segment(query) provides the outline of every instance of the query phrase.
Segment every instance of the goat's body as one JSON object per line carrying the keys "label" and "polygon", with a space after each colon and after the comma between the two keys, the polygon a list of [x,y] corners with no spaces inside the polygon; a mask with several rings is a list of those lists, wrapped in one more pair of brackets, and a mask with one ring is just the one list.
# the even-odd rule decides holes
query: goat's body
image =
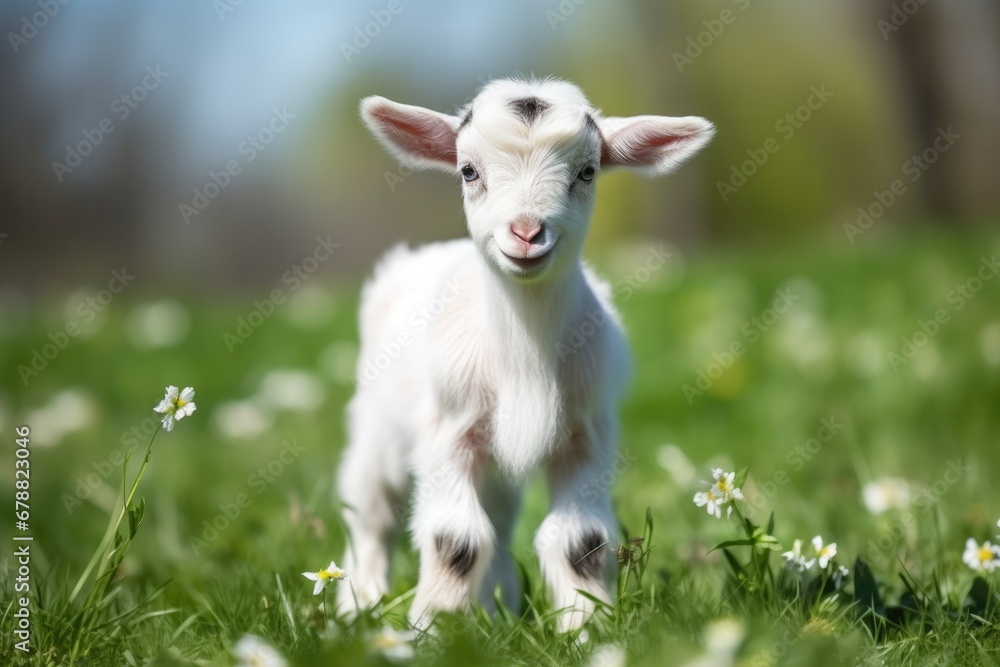
{"label": "goat's body", "polygon": [[387,592],[392,536],[406,507],[408,476],[414,476],[412,532],[422,564],[410,618],[423,625],[438,611],[464,610],[475,593],[489,607],[494,585],[501,583],[507,605],[519,602],[509,544],[519,503],[518,484],[537,468],[547,472],[550,508],[533,541],[562,631],[580,626],[594,609],[593,598],[611,602],[606,577],[613,564],[605,547],[615,533],[606,479],[617,443],[616,405],[628,371],[626,344],[606,286],[586,269],[580,259],[594,200],[594,180],[600,168],[622,166],[652,175],[664,174],[707,142],[713,127],[704,119],[651,116],[604,118],[573,84],[551,80],[500,80],[490,83],[456,116],[373,97],[362,101],[362,118],[378,139],[403,162],[418,168],[443,169],[463,178],[463,205],[471,239],[430,245],[417,250],[395,249],[382,261],[363,294],[358,390],[349,407],[350,440],[338,480],[350,539],[345,566],[351,573],[350,585],[339,588],[341,608],[369,604]]}
{"label": "goat's body", "polygon": [[[348,522],[361,553],[349,554],[346,567],[355,574],[355,593],[369,602],[387,591],[390,540],[405,509],[410,477],[416,475],[413,497],[417,506],[434,507],[439,485],[448,485],[452,466],[474,477],[487,516],[472,517],[483,537],[501,542],[490,573],[482,562],[479,574],[485,576],[482,601],[490,605],[493,585],[502,583],[509,604],[518,600],[507,546],[520,499],[517,485],[529,472],[558,460],[561,466],[595,468],[594,480],[612,459],[614,422],[614,407],[628,369],[627,352],[617,315],[608,299],[609,287],[582,266],[558,291],[541,288],[523,295],[527,303],[513,304],[496,313],[490,290],[503,289],[467,239],[410,249],[400,246],[388,253],[363,291],[360,320],[359,388],[350,405],[350,440],[339,482],[341,496],[357,513],[348,512]],[[417,542],[436,540],[426,511],[415,514],[412,529]],[[594,508],[607,532],[612,535],[613,523],[607,507]],[[523,319],[525,313],[537,313],[536,322]]]}
{"label": "goat's body", "polygon": [[[502,471],[519,479],[567,442],[569,432],[587,415],[611,408],[627,371],[627,356],[618,316],[609,300],[610,287],[582,266],[575,280],[553,292],[544,288],[522,295],[526,302],[493,313],[489,291],[499,288],[468,240],[458,240],[409,250],[399,245],[384,257],[363,293],[360,321],[361,343],[358,370],[361,385],[354,403],[372,402],[381,421],[389,423],[403,440],[416,441],[444,414],[462,415],[473,424],[482,422],[495,437],[478,452],[484,460],[494,456]],[[517,425],[493,417],[498,411],[511,415],[510,421],[530,421],[528,433],[507,433]],[[413,454],[425,458],[431,455],[414,442]],[[517,308],[537,316],[533,322],[521,318]],[[358,419],[357,408],[352,407],[352,418]],[[399,408],[386,412],[388,404]]]}

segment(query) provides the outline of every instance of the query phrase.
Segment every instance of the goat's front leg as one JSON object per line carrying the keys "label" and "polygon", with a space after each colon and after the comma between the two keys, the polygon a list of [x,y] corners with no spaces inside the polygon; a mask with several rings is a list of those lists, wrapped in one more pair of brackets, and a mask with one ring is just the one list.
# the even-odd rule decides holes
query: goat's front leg
{"label": "goat's front leg", "polygon": [[413,525],[413,534],[420,553],[420,570],[416,595],[410,613],[410,621],[419,628],[427,627],[436,612],[466,610],[473,595],[480,583],[493,555],[494,530],[479,500],[476,486],[484,460],[485,444],[475,428],[459,423],[445,423],[438,431],[416,473]]}
{"label": "goat's front leg", "polygon": [[556,609],[563,610],[556,625],[559,633],[578,629],[594,613],[594,602],[579,594],[581,590],[608,604],[612,603],[607,581],[614,568],[608,553],[613,549],[610,540],[615,533],[615,523],[609,500],[607,484],[601,482],[602,474],[610,469],[612,453],[608,435],[588,423],[586,428],[574,434],[564,454],[555,456],[549,465],[550,511],[539,528],[534,541],[543,576]]}

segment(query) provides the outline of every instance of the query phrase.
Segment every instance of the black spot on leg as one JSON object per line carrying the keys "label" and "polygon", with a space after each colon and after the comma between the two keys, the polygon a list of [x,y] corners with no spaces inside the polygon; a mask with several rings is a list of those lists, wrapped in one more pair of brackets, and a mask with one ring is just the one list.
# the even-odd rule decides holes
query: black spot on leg
{"label": "black spot on leg", "polygon": [[435,546],[441,562],[445,565],[455,574],[460,577],[466,576],[474,566],[477,558],[477,550],[468,542],[454,536],[444,534],[440,534],[435,537]]}
{"label": "black spot on leg", "polygon": [[604,549],[606,541],[600,533],[592,530],[583,534],[576,546],[571,548],[568,554],[570,564],[576,574],[585,579],[596,579],[600,577],[604,558]]}
{"label": "black spot on leg", "polygon": [[513,100],[509,104],[510,107],[526,124],[531,125],[549,106],[546,102],[534,97]]}

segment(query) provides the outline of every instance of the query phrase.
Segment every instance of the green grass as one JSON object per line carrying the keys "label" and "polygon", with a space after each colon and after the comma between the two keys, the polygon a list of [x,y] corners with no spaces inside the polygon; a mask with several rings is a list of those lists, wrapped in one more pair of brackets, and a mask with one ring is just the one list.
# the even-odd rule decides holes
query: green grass
{"label": "green grass", "polygon": [[[1000,493],[993,476],[1000,463],[1000,280],[992,280],[961,306],[951,289],[975,275],[982,257],[1000,253],[1000,237],[873,239],[780,251],[755,249],[673,259],[619,302],[637,361],[630,394],[622,407],[622,448],[635,460],[609,482],[625,536],[641,535],[648,506],[656,528],[643,548],[648,566],[640,579],[634,570],[623,598],[591,624],[587,643],[556,635],[529,543],[547,505],[544,484],[531,481],[514,549],[525,576],[525,606],[490,618],[479,613],[443,620],[438,636],[417,641],[417,662],[440,664],[581,664],[602,643],[625,646],[631,665],[681,664],[702,654],[714,621],[734,618],[744,632],[737,664],[997,664],[1000,653],[997,576],[979,605],[968,597],[976,576],[960,559],[966,538],[995,539]],[[7,443],[14,443],[13,425],[28,422],[37,435],[58,411],[36,412],[69,387],[90,400],[89,418],[50,446],[32,444],[31,515],[34,655],[27,661],[12,652],[15,562],[7,548],[2,559],[0,664],[69,665],[76,637],[77,665],[234,664],[229,649],[246,632],[263,637],[296,664],[361,664],[373,659],[368,636],[384,623],[402,628],[418,570],[414,552],[397,553],[391,603],[353,623],[327,623],[301,571],[318,569],[342,554],[343,536],[332,495],[332,477],[344,440],[343,408],[352,391],[347,368],[355,341],[356,287],[301,291],[230,354],[222,336],[251,311],[254,295],[215,304],[193,294],[181,299],[190,314],[190,332],[179,346],[144,351],[129,336],[135,309],[153,296],[126,292],[110,303],[91,336],[75,338],[26,388],[15,370],[74,315],[78,296],[0,311],[0,364],[8,371],[0,388],[0,425]],[[807,596],[772,553],[769,565],[738,579],[716,543],[745,537],[738,522],[713,519],[690,500],[713,466],[749,470],[744,511],[759,526],[775,515],[774,535],[784,547],[817,534],[839,545],[838,562],[853,569],[856,556],[870,564],[890,619],[859,619],[858,580],[827,596]],[[112,452],[124,453],[132,427],[149,427],[165,384],[196,387],[198,411],[170,433],[159,433],[137,497],[146,499],[146,515],[95,629],[79,636],[78,600],[69,603],[70,590],[99,543],[121,485],[120,468],[108,473]],[[254,395],[267,372],[285,367],[318,373],[324,397],[313,410],[279,410],[262,433],[242,440],[227,436],[217,428],[218,406]],[[906,478],[914,492],[911,508],[874,516],[865,507],[860,488],[874,478]],[[887,357],[942,308],[949,317],[927,344],[895,371]],[[689,399],[683,389],[736,341],[745,349],[701,394]],[[600,264],[601,273],[614,282],[634,274],[647,252],[639,247]],[[790,309],[753,341],[754,323],[785,287],[797,297]],[[285,440],[304,449],[272,479],[257,472],[278,458]],[[13,499],[14,446],[3,446],[0,497]],[[215,538],[203,529],[242,495],[249,501]],[[694,468],[693,479],[677,466],[668,472],[666,443],[678,445]],[[89,473],[103,485],[80,504],[66,504]],[[741,564],[751,559],[749,546],[729,549]],[[144,453],[149,431],[134,441],[137,459]],[[13,517],[0,530],[9,546]],[[917,594],[908,613],[907,581]],[[191,536],[206,538],[194,553]],[[836,427],[829,439],[822,420]]]}

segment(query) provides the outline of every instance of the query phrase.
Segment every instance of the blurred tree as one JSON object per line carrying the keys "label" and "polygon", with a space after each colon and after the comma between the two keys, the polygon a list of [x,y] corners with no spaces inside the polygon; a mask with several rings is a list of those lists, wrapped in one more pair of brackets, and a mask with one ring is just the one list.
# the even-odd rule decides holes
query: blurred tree
{"label": "blurred tree", "polygon": [[[921,152],[933,145],[941,129],[951,127],[962,136],[949,160],[949,168],[928,169],[921,179],[927,213],[945,225],[980,216],[995,215],[1000,207],[1000,191],[997,187],[996,157],[1000,152],[1000,79],[1000,6],[993,0],[965,0],[961,2],[941,3],[894,0],[880,0],[874,5],[875,23],[893,58],[900,77],[903,98],[901,106],[910,131],[914,152]],[[858,0],[870,7],[868,0]]]}
{"label": "blurred tree", "polygon": [[[639,35],[642,51],[647,55],[638,61],[646,63],[654,112],[669,115],[696,115],[703,114],[693,102],[697,94],[688,78],[679,77],[673,55],[687,38],[683,32],[690,23],[683,20],[683,13],[676,3],[640,2],[635,4],[636,12],[634,24]],[[674,173],[664,187],[656,189],[651,203],[658,211],[671,210],[671,217],[654,220],[649,232],[656,236],[668,236],[685,246],[704,241],[707,236],[708,199],[703,185],[708,182],[707,161],[699,160]]]}

